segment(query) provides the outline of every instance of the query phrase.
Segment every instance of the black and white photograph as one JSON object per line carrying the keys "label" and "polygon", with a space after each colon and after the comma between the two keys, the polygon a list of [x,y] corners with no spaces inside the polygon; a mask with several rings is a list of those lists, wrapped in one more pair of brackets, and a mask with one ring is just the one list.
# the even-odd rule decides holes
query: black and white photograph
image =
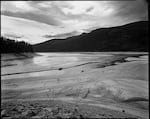
{"label": "black and white photograph", "polygon": [[75,0],[64,0],[60,1],[56,0],[48,1],[34,1],[26,0],[24,1],[1,1],[1,26],[0,46],[1,56],[1,119],[8,119],[80,119],[92,118],[103,119],[149,119],[149,55],[148,50],[149,46],[148,35],[149,28],[148,27],[149,21],[148,17],[149,5],[148,0],[86,0],[77,1]]}

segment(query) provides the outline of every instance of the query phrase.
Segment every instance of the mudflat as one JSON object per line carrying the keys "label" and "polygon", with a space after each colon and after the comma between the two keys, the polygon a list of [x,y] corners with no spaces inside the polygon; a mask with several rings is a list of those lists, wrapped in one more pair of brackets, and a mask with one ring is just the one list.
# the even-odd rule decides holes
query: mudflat
{"label": "mudflat", "polygon": [[80,118],[85,117],[108,118],[132,118],[130,117],[149,119],[149,111],[148,104],[149,106],[148,85],[148,53],[124,53],[120,52],[110,53],[112,52],[107,53],[103,52],[103,53],[98,52],[92,53],[39,53],[35,55],[31,54],[2,54],[1,63],[1,84],[2,88],[1,92],[2,106],[1,104],[2,109],[1,114],[2,117],[17,118],[69,118],[73,117]]}

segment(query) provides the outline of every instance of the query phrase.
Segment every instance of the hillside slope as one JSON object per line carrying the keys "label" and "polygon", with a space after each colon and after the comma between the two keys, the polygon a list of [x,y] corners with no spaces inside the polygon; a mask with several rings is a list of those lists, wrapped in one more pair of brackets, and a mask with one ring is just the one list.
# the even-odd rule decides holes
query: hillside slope
{"label": "hillside slope", "polygon": [[89,33],[84,33],[78,36],[75,36],[64,39],[55,39],[51,40],[41,43],[33,45],[33,48],[35,52],[85,52],[83,51],[90,52],[97,52],[102,51],[100,52],[107,51],[148,51],[148,21],[141,21],[139,22],[132,23],[125,25],[116,27],[108,28],[103,28],[97,29]]}
{"label": "hillside slope", "polygon": [[0,49],[1,53],[20,53],[29,52],[33,52],[32,45],[24,41],[20,41],[14,40],[1,36],[0,37],[0,42],[1,46]]}

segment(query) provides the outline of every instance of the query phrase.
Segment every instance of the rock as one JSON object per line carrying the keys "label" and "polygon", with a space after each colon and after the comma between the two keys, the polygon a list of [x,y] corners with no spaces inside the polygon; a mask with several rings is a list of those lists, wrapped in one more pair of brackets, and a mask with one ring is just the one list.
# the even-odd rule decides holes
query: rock
{"label": "rock", "polygon": [[104,116],[106,115],[102,113],[103,114],[99,114],[99,115]]}
{"label": "rock", "polygon": [[63,115],[67,117],[69,117],[73,114],[71,113],[64,113]]}
{"label": "rock", "polygon": [[14,107],[10,110],[14,111],[18,111],[16,107]]}
{"label": "rock", "polygon": [[78,117],[73,115],[68,118],[70,119],[81,119]]}
{"label": "rock", "polygon": [[6,110],[2,110],[1,113],[1,115],[2,117],[6,115]]}
{"label": "rock", "polygon": [[83,115],[79,115],[80,117],[80,119],[84,119]]}
{"label": "rock", "polygon": [[24,116],[27,116],[29,114],[29,110],[28,110],[24,112],[22,112],[23,117]]}
{"label": "rock", "polygon": [[13,118],[18,119],[20,119],[21,116],[16,114],[16,115],[13,116]]}
{"label": "rock", "polygon": [[54,108],[52,111],[53,115],[57,115],[59,112],[58,108]]}
{"label": "rock", "polygon": [[32,104],[29,105],[32,107],[34,107],[34,105]]}
{"label": "rock", "polygon": [[75,112],[78,112],[79,110],[79,106],[77,104],[74,109]]}
{"label": "rock", "polygon": [[58,116],[56,116],[56,119],[64,119],[62,117]]}
{"label": "rock", "polygon": [[65,113],[70,114],[72,112],[69,110],[65,110]]}
{"label": "rock", "polygon": [[1,117],[5,118],[3,117],[9,117],[9,116],[6,110],[2,110],[1,113]]}
{"label": "rock", "polygon": [[114,115],[110,114],[108,115],[111,117]]}
{"label": "rock", "polygon": [[60,68],[57,70],[62,70],[64,68]]}
{"label": "rock", "polygon": [[34,110],[35,108],[33,106],[29,106],[29,109]]}
{"label": "rock", "polygon": [[37,114],[35,112],[30,110],[26,110],[25,112],[22,112],[22,115],[25,116],[35,116]]}
{"label": "rock", "polygon": [[38,116],[33,116],[30,118],[35,119],[40,119],[44,117],[42,116],[40,116],[36,115]]}
{"label": "rock", "polygon": [[125,112],[125,110],[122,110],[122,112]]}
{"label": "rock", "polygon": [[44,110],[46,110],[50,112],[53,110],[50,108],[44,108]]}
{"label": "rock", "polygon": [[25,109],[21,106],[18,106],[17,109],[18,112],[22,112],[23,109]]}

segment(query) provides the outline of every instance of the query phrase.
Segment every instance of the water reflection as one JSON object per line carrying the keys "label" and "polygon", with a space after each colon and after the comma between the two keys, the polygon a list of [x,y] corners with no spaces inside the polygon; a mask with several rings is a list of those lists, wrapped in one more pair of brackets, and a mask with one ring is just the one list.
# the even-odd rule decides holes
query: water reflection
{"label": "water reflection", "polygon": [[[16,59],[9,61],[0,61],[4,64],[2,65],[15,64],[17,65],[8,66],[0,68],[2,69],[2,75],[7,74],[13,74],[23,72],[33,72],[37,71],[44,70],[52,68],[57,68],[62,65],[65,66],[70,65],[77,62],[78,61],[78,57],[76,56],[69,55],[64,57],[64,55],[63,54],[55,53],[56,54],[52,53],[42,53],[41,55],[41,52],[39,56],[37,56],[37,55],[31,58],[30,56],[30,58],[26,58],[19,60],[20,59]],[[9,55],[6,57],[9,58]],[[16,57],[19,58],[19,57],[20,56]],[[14,57],[16,58],[15,55]]]}
{"label": "water reflection", "polygon": [[49,56],[44,55],[42,56],[38,56],[33,58],[33,63],[37,65],[46,66],[48,63],[47,57]]}
{"label": "water reflection", "polygon": [[[58,65],[66,64],[71,63],[78,61],[78,57],[74,56],[67,56],[51,53],[53,54],[49,53],[51,54],[46,53],[44,54],[41,55],[43,56],[38,56],[33,58],[33,63],[37,65],[43,66],[47,66],[54,67]],[[55,55],[59,55],[59,57],[57,56]]]}
{"label": "water reflection", "polygon": [[[13,64],[18,64],[16,65],[1,67],[1,78],[3,78],[7,79],[7,77],[12,78],[18,78],[19,76],[24,77],[41,76],[48,75],[52,73],[57,74],[53,69],[63,68],[70,67],[88,62],[99,62],[103,59],[105,59],[102,57],[109,57],[113,55],[105,53],[101,54],[101,53],[94,54],[68,53],[37,53],[38,55],[29,58],[25,58],[20,60],[18,59],[7,61],[1,61],[2,65]],[[141,56],[140,58],[136,59],[137,60],[145,60],[147,61],[148,56]],[[9,55],[4,57],[6,58],[4,59],[12,58],[12,55],[11,58]],[[129,58],[125,60],[135,60],[135,59],[136,58]],[[12,74],[14,75],[3,76],[6,74]],[[15,74],[16,73],[18,74]]]}
{"label": "water reflection", "polygon": [[[28,58],[20,60],[12,60],[6,63],[15,63],[18,65],[14,66],[9,66],[1,68],[2,70],[1,75],[2,73],[2,80],[14,78],[20,78],[42,76],[52,74],[57,74],[57,71],[51,70],[52,69],[58,69],[60,67],[72,65],[78,61],[78,57],[70,55],[64,57],[62,53],[60,56],[58,52],[58,54],[48,53],[40,53],[40,55],[39,56],[35,56],[31,58]],[[12,75],[7,75],[7,74],[11,74]],[[16,73],[18,74],[15,74]]]}

